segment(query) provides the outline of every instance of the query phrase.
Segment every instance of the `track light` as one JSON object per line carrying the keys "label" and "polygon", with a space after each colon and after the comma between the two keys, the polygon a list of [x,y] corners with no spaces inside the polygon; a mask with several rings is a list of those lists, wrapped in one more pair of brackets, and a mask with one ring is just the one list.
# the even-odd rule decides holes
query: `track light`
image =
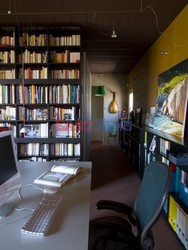
{"label": "track light", "polygon": [[113,27],[113,28],[111,36],[113,38],[117,38],[117,35],[115,31],[114,26]]}

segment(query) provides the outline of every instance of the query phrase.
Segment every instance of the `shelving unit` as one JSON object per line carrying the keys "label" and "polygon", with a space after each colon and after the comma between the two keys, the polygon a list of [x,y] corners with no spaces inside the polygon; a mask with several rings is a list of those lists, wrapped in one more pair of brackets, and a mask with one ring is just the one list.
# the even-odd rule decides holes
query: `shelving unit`
{"label": "shelving unit", "polygon": [[[12,128],[17,146],[18,160],[56,160],[54,159],[76,161],[82,159],[82,147],[80,126],[81,112],[81,81],[80,77],[81,59],[81,32],[80,27],[74,26],[63,26],[50,28],[40,27],[27,28],[26,26],[19,29],[15,28],[1,28],[0,33],[0,131]],[[65,132],[62,127],[69,123],[69,130]]]}
{"label": "shelving unit", "polygon": [[171,169],[173,178],[169,194],[164,206],[163,211],[164,218],[170,227],[178,238],[183,249],[188,249],[188,180],[188,165],[175,165],[170,161],[169,156],[170,153],[188,153],[188,138],[179,138],[151,128],[146,126],[139,127],[131,124],[124,120],[120,120],[120,145],[125,153],[127,154],[132,164],[135,168],[141,178],[143,177],[145,169],[150,162],[156,160],[161,161],[167,164]]}

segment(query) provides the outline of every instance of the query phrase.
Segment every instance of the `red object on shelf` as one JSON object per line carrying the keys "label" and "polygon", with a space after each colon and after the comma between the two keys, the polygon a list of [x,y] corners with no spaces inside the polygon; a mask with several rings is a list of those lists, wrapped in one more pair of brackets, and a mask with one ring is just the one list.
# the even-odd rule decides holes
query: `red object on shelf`
{"label": "red object on shelf", "polygon": [[169,166],[172,172],[176,172],[176,165],[171,162],[170,161],[170,165]]}

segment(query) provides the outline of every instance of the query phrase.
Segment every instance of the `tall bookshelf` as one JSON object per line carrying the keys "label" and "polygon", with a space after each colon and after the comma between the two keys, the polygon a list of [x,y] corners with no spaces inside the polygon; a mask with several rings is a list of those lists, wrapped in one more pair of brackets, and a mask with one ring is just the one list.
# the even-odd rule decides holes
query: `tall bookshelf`
{"label": "tall bookshelf", "polygon": [[12,129],[17,145],[17,154],[19,160],[27,160],[46,161],[50,160],[75,161],[82,159],[82,147],[80,126],[81,114],[81,81],[80,77],[81,61],[81,31],[79,26],[63,26],[50,28],[44,27],[20,27],[19,29],[14,27],[0,29],[0,130]]}
{"label": "tall bookshelf", "polygon": [[[171,168],[172,172],[172,181],[169,194],[164,206],[162,213],[164,218],[167,223],[179,240],[181,245],[183,249],[188,249],[188,161],[184,164],[176,162],[176,155],[185,153],[186,155],[188,152],[188,138],[179,138],[155,129],[145,126],[139,127],[134,125],[130,125],[126,120],[121,120],[120,133],[120,145],[124,151],[128,156],[131,162],[141,179],[143,178],[144,172],[148,165],[152,161],[161,161],[167,164]],[[175,157],[170,157],[175,155]]]}

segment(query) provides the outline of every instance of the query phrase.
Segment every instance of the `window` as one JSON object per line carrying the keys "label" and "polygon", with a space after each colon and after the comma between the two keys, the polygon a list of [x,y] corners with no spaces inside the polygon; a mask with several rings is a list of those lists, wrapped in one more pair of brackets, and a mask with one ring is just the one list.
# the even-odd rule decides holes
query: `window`
{"label": "window", "polygon": [[129,94],[129,114],[133,109],[133,92],[132,90]]}

